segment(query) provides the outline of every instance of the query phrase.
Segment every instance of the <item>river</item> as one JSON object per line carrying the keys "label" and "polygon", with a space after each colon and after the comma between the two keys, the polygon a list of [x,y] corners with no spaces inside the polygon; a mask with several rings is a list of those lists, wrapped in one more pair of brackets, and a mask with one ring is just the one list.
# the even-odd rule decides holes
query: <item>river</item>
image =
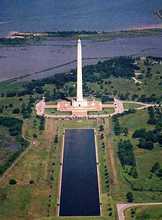
{"label": "river", "polygon": [[[65,72],[69,72],[71,69],[76,67],[76,63],[74,61],[76,58],[76,51],[77,42],[73,40],[62,40],[54,39],[52,40],[44,41],[39,44],[33,45],[20,46],[0,47],[0,81],[1,81],[29,74],[29,75],[23,79],[36,79],[50,76],[57,73]],[[130,55],[137,56],[158,56],[162,57],[162,36],[147,36],[143,37],[123,38],[118,38],[108,41],[104,41],[86,40],[82,41],[83,51],[84,65],[87,64],[96,63],[98,60],[103,59],[120,56],[126,56]]]}

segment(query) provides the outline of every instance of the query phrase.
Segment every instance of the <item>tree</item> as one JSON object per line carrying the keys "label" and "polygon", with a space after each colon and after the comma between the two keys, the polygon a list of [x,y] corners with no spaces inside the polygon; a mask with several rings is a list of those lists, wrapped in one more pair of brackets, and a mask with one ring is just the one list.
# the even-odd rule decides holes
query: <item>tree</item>
{"label": "tree", "polygon": [[9,182],[10,185],[16,185],[17,181],[14,179],[10,179]]}
{"label": "tree", "polygon": [[75,92],[75,88],[76,87],[73,86],[69,87],[68,92],[68,96],[73,97],[75,96],[76,90]]}
{"label": "tree", "polygon": [[132,203],[134,199],[133,196],[132,192],[128,192],[126,195],[127,201],[131,203]]}
{"label": "tree", "polygon": [[58,143],[58,135],[56,135],[54,141],[54,143]]}
{"label": "tree", "polygon": [[113,125],[115,135],[118,135],[116,136],[120,135],[121,131],[120,122],[119,124],[119,119],[117,117],[113,117],[113,123],[114,127]]}
{"label": "tree", "polygon": [[154,109],[153,107],[149,107],[148,110],[149,118],[147,122],[149,124],[154,124],[152,125],[156,124],[156,121]]}
{"label": "tree", "polygon": [[158,138],[158,142],[161,146],[162,144],[162,134],[161,135],[160,134]]}
{"label": "tree", "polygon": [[154,130],[149,130],[151,131],[147,131],[145,137],[146,140],[152,142],[156,142],[157,137],[156,139],[156,132],[155,134]]}
{"label": "tree", "polygon": [[15,114],[19,114],[20,113],[20,109],[18,108],[14,108],[16,109],[13,109],[12,113]]}
{"label": "tree", "polygon": [[139,148],[147,149],[148,150],[152,150],[154,147],[153,142],[145,140],[146,139],[141,138],[139,141],[139,146],[138,144]]}
{"label": "tree", "polygon": [[33,138],[37,138],[37,134],[34,133],[33,136]]}
{"label": "tree", "polygon": [[160,169],[157,174],[158,177],[162,178],[162,169]]}
{"label": "tree", "polygon": [[147,67],[146,77],[151,77],[152,75],[151,71],[151,67]]}
{"label": "tree", "polygon": [[120,141],[118,144],[118,154],[120,161],[122,165],[123,166],[127,165],[134,166],[136,163],[133,150],[133,146],[130,141],[131,140],[123,140],[125,141]]}
{"label": "tree", "polygon": [[7,193],[3,190],[5,189],[1,189],[0,192],[0,201],[2,202],[6,200],[7,198]]}
{"label": "tree", "polygon": [[129,174],[130,175],[134,178],[137,178],[138,177],[137,170],[135,166],[132,166],[130,171]]}
{"label": "tree", "polygon": [[24,102],[21,107],[21,112],[24,119],[27,118],[31,117],[30,116],[31,110],[30,112],[29,106],[26,106]]}
{"label": "tree", "polygon": [[40,117],[40,121],[39,130],[44,130],[45,128],[45,119],[42,115],[42,117]]}
{"label": "tree", "polygon": [[34,180],[30,180],[29,183],[30,184],[34,184]]}
{"label": "tree", "polygon": [[104,139],[104,135],[105,134],[101,133],[100,138],[103,139]]}
{"label": "tree", "polygon": [[103,131],[104,130],[104,126],[102,125],[100,125],[99,130],[99,131]]}
{"label": "tree", "polygon": [[144,138],[146,133],[146,131],[143,127],[142,129],[139,129],[135,130],[135,131],[132,136],[134,138]]}
{"label": "tree", "polygon": [[156,162],[152,167],[150,171],[150,172],[155,173],[160,169],[160,165],[159,162]]}
{"label": "tree", "polygon": [[9,108],[12,108],[13,106],[13,104],[11,102],[9,105]]}
{"label": "tree", "polygon": [[1,125],[8,128],[9,130],[10,135],[13,136],[17,136],[21,134],[22,122],[21,120],[15,118],[1,117],[0,118],[0,125]]}
{"label": "tree", "polygon": [[124,136],[127,136],[128,134],[128,127],[127,129],[126,127],[122,129],[122,132]]}

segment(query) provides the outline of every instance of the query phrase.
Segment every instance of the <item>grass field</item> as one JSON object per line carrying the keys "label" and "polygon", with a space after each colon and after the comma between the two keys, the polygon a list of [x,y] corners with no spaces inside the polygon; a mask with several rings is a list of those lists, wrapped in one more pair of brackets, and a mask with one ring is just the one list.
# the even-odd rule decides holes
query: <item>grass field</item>
{"label": "grass field", "polygon": [[158,206],[160,205],[156,206],[146,206],[140,207],[129,209],[125,212],[126,216],[126,220],[133,220],[131,219],[138,220],[161,220],[162,218],[162,206]]}
{"label": "grass field", "polygon": [[124,109],[134,109],[142,106],[142,105],[135,103],[124,102]]}
{"label": "grass field", "polygon": [[[148,116],[147,110],[140,110],[135,113],[127,115],[120,117],[120,124],[124,127],[128,128],[128,136],[126,137],[122,135],[120,136],[114,136],[113,141],[114,146],[117,160],[117,167],[118,173],[119,185],[114,187],[113,190],[114,199],[120,201],[126,201],[126,193],[130,191],[133,193],[135,203],[136,202],[153,202],[157,201],[157,202],[162,200],[161,185],[161,179],[156,177],[157,176],[152,176],[150,171],[155,162],[159,162],[162,167],[161,157],[162,159],[162,149],[160,146],[156,145],[153,150],[146,150],[138,148],[137,144],[137,140],[133,139],[132,136],[133,132],[137,129],[144,128],[150,131],[154,126],[147,124]],[[136,160],[136,164],[138,176],[138,178],[133,178],[127,174],[127,168],[123,169],[118,158],[118,153],[117,155],[118,150],[117,145],[120,139],[129,139],[130,139],[134,147],[134,152]],[[138,190],[133,190],[134,186]]]}
{"label": "grass field", "polygon": [[[104,79],[100,82],[87,83],[88,87],[89,87],[90,93],[94,93],[101,96],[102,98],[102,95],[112,95],[116,96],[123,98],[127,100],[129,99],[131,100],[136,99],[144,95],[146,97],[153,97],[160,98],[161,96],[161,84],[162,70],[162,66],[161,64],[157,64],[152,66],[147,66],[151,68],[151,70],[149,76],[147,76],[147,72],[146,68],[147,67],[142,64],[141,65],[141,70],[139,71],[145,70],[142,76],[144,78],[140,79],[142,82],[142,84],[135,84],[133,80],[132,79],[128,79],[111,77],[108,79]],[[129,104],[128,107],[130,107]]]}
{"label": "grass field", "polygon": [[[12,83],[0,82],[0,92],[6,94],[4,93],[12,92],[16,92],[24,90],[23,89],[22,85],[24,84],[19,82],[20,83]],[[10,86],[7,86],[8,85]]]}
{"label": "grass field", "polygon": [[[56,191],[58,178],[59,160],[59,150],[57,146],[53,142],[55,133],[57,128],[57,124],[53,122],[53,123],[48,124],[48,130],[46,130],[39,136],[39,140],[35,140],[35,144],[31,144],[26,154],[21,158],[4,179],[1,180],[0,185],[1,189],[0,204],[1,202],[0,211],[0,219],[32,219],[43,216],[48,216],[51,212],[55,214],[56,208]],[[16,185],[10,185],[9,182],[11,179],[15,179],[17,183]]]}
{"label": "grass field", "polygon": [[[29,96],[26,96],[22,97],[0,97],[0,115],[7,116],[19,117],[19,118],[21,117],[21,113],[23,104],[27,105],[29,101]],[[14,113],[14,111],[15,109],[17,109],[20,111],[16,113]]]}

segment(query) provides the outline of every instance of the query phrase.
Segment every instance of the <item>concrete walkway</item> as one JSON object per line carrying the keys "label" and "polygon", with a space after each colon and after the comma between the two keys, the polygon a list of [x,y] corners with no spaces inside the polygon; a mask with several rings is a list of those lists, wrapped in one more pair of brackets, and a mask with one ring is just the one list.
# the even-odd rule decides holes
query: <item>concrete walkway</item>
{"label": "concrete walkway", "polygon": [[127,210],[126,209],[130,208],[135,207],[143,206],[162,205],[162,202],[158,202],[160,203],[133,203],[121,204],[117,204],[117,210],[118,216],[118,220],[126,220],[125,218],[125,214],[123,213]]}
{"label": "concrete walkway", "polygon": [[[63,119],[71,119],[86,118],[90,119],[99,118],[106,118],[111,117],[117,114],[120,114],[124,112],[128,111],[128,109],[124,109],[124,103],[137,104],[142,106],[140,106],[133,109],[138,110],[140,110],[145,109],[152,106],[152,107],[156,106],[156,104],[152,104],[140,102],[132,101],[123,101],[116,99],[114,99],[114,103],[112,104],[103,104],[103,108],[114,107],[114,112],[110,114],[97,114],[97,112],[93,115],[89,115],[78,117],[71,114],[72,115],[65,114],[61,114],[55,115],[57,114],[50,114],[46,113],[45,112],[44,117],[48,118]],[[50,108],[56,108],[56,105],[47,105],[45,106],[50,106]],[[39,109],[38,107],[37,112]]]}
{"label": "concrete walkway", "polygon": [[138,84],[142,84],[142,81],[138,80],[134,77],[131,78],[134,80],[135,84],[140,83]]}

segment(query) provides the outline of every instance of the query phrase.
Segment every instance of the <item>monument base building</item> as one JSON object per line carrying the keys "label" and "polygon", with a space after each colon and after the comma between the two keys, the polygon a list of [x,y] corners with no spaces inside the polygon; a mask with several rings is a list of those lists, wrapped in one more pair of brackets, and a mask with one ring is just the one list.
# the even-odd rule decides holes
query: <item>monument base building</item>
{"label": "monument base building", "polygon": [[83,107],[87,107],[88,103],[89,102],[85,99],[81,100],[83,101],[78,101],[74,99],[72,101],[72,106],[75,108]]}
{"label": "monument base building", "polygon": [[[61,101],[57,103],[57,110],[63,112],[72,112],[72,115],[76,117],[86,117],[88,114],[88,112],[93,112],[102,111],[102,103],[98,101],[93,100],[91,101],[86,100],[86,102],[81,104],[84,104],[79,106],[78,107],[79,103],[78,103],[74,100],[71,102],[73,103],[65,101]],[[75,101],[75,105],[74,103]]]}

